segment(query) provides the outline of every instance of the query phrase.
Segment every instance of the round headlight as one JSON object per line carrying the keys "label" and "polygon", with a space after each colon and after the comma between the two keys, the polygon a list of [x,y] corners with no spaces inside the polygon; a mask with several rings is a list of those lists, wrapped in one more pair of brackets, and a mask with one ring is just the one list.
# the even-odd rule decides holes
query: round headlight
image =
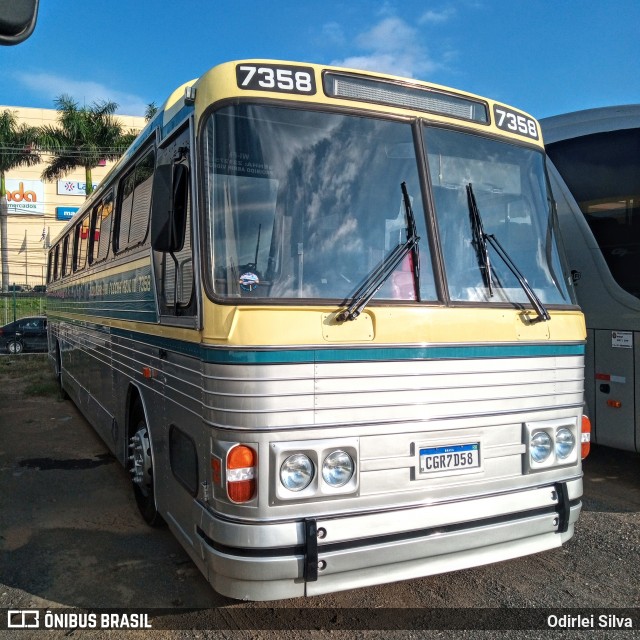
{"label": "round headlight", "polygon": [[344,486],[352,478],[354,471],[354,464],[352,459],[345,451],[337,450],[328,455],[323,462],[322,471],[322,475],[325,482],[332,487],[336,488]]}
{"label": "round headlight", "polygon": [[572,452],[576,443],[575,437],[569,428],[559,428],[556,434],[555,452],[558,459],[566,459]]}
{"label": "round headlight", "polygon": [[289,490],[296,492],[305,489],[311,482],[314,476],[314,466],[311,460],[305,454],[295,454],[288,457],[282,464],[280,470],[280,479],[283,486]]}
{"label": "round headlight", "polygon": [[544,431],[540,431],[533,434],[530,441],[530,455],[533,461],[537,463],[543,462],[550,456],[552,448],[552,442],[550,436]]}

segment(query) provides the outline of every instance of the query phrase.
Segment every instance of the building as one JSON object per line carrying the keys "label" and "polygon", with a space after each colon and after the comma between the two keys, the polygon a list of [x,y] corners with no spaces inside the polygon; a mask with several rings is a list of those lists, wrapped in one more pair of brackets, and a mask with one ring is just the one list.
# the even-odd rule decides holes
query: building
{"label": "building", "polygon": [[[43,163],[29,167],[19,167],[6,174],[6,183],[8,206],[8,216],[7,223],[9,280],[7,285],[17,284],[28,288],[46,283],[46,253],[49,244],[83,203],[85,198],[85,171],[81,166],[60,180],[52,182],[42,182],[41,175],[47,164],[48,156],[43,154]],[[54,109],[26,108],[0,105],[0,111],[9,110],[15,113],[19,122],[35,127],[57,124],[58,112]],[[147,124],[143,117],[117,115],[117,119],[121,122],[125,131],[131,130],[140,131]],[[99,184],[113,166],[114,162],[106,162],[104,166],[95,167],[92,171],[94,185]],[[7,290],[4,285],[0,290]]]}

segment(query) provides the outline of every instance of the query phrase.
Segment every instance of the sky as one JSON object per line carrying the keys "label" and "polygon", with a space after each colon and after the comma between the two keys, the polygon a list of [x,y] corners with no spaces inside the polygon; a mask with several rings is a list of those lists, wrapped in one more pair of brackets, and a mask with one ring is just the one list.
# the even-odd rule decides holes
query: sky
{"label": "sky", "polygon": [[467,91],[504,102],[540,118],[582,109],[640,102],[640,0],[389,0],[381,2],[374,0],[272,0],[235,2],[224,0],[108,0],[101,2],[79,2],[75,0],[41,0],[36,29],[31,38],[19,45],[0,48],[0,105],[53,108],[56,96],[66,93],[82,105],[104,100],[115,101],[121,114],[142,116],[149,102],[160,106],[175,88],[221,62],[239,59],[262,58],[341,65],[411,77]]}

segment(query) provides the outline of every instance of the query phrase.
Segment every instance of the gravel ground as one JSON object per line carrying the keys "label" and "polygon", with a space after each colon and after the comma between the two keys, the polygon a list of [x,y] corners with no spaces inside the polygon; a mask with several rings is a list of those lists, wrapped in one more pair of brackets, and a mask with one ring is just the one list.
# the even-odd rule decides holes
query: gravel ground
{"label": "gravel ground", "polygon": [[[585,464],[583,509],[574,537],[565,547],[529,557],[450,574],[310,598],[271,603],[241,603],[216,595],[167,529],[148,529],[138,516],[127,477],[70,401],[60,401],[44,355],[0,358],[0,615],[0,636],[10,638],[142,638],[296,640],[300,638],[522,638],[549,638],[561,632],[568,638],[640,638],[640,455],[595,446]],[[152,631],[94,630],[6,631],[6,610],[48,608],[129,608],[131,612],[150,607]],[[541,630],[426,630],[426,626],[445,627],[448,620],[475,620],[485,614],[518,620],[546,619],[547,613],[592,615],[598,609],[634,620],[633,631],[571,629]],[[225,628],[212,630],[221,619]],[[252,625],[272,628],[252,630]],[[416,630],[401,629],[415,624]]]}

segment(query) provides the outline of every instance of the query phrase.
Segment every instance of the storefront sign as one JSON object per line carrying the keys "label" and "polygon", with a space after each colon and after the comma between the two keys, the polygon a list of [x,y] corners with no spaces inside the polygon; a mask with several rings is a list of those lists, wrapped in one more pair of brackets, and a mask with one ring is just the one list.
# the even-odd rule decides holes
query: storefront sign
{"label": "storefront sign", "polygon": [[[59,180],[57,183],[57,195],[83,196],[86,196],[86,182],[82,182],[66,180]],[[98,183],[93,183],[93,189],[97,189]]]}
{"label": "storefront sign", "polygon": [[6,178],[6,186],[8,210],[8,215],[41,215],[45,213],[44,204],[44,185],[41,181],[29,180],[12,179]]}
{"label": "storefront sign", "polygon": [[72,218],[77,211],[78,211],[79,207],[56,207],[56,219],[62,221],[66,221]]}

